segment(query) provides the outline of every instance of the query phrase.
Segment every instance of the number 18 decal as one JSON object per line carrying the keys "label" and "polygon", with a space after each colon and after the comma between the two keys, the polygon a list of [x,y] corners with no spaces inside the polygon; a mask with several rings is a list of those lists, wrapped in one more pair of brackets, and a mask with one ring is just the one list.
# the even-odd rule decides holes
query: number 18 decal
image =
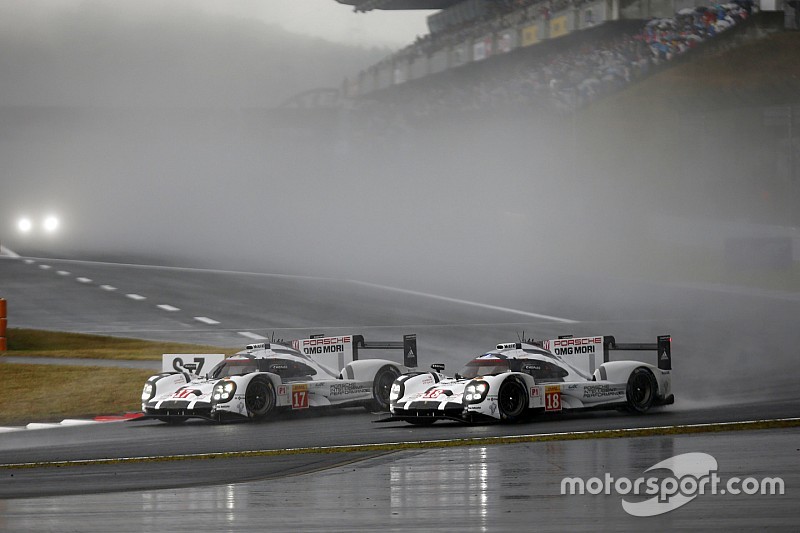
{"label": "number 18 decal", "polygon": [[309,407],[308,384],[304,384],[302,385],[294,385],[292,388],[292,409],[304,409]]}
{"label": "number 18 decal", "polygon": [[562,410],[561,395],[560,386],[545,386],[545,411],[558,411]]}

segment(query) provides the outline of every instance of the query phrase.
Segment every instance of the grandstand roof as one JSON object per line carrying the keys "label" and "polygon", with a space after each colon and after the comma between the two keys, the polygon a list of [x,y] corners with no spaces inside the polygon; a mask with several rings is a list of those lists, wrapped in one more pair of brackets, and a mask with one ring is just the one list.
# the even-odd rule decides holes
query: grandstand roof
{"label": "grandstand roof", "polygon": [[336,0],[340,3],[354,6],[354,10],[362,12],[370,11],[375,9],[392,10],[417,10],[419,9],[432,10],[444,9],[455,4],[462,2],[464,0]]}

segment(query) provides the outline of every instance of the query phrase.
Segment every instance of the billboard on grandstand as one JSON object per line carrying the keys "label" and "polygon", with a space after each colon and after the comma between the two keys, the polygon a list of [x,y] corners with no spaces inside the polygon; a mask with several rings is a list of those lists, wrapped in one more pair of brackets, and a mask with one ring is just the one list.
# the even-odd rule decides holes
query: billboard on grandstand
{"label": "billboard on grandstand", "polygon": [[516,45],[514,38],[516,33],[509,30],[506,30],[499,34],[497,38],[495,45],[496,53],[506,53],[512,50]]}
{"label": "billboard on grandstand", "polygon": [[539,36],[539,28],[538,24],[533,24],[523,28],[522,33],[522,45],[523,47],[532,45],[538,43],[540,39]]}
{"label": "billboard on grandstand", "polygon": [[474,42],[473,47],[473,61],[479,61],[484,60],[492,55],[492,35],[488,35]]}
{"label": "billboard on grandstand", "polygon": [[568,34],[569,32],[567,16],[565,15],[561,15],[554,18],[550,21],[549,36],[550,38],[554,38],[562,36]]}

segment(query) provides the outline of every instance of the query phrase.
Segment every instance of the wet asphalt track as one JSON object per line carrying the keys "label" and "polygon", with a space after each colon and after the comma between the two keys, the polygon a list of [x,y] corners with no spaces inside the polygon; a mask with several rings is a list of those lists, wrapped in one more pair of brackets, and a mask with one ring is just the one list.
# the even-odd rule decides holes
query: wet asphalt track
{"label": "wet asphalt track", "polygon": [[[606,413],[538,420],[514,426],[464,426],[446,423],[428,428],[370,424],[376,416],[356,410],[319,415],[290,416],[270,423],[215,426],[200,422],[172,428],[152,421],[0,434],[0,463],[315,446],[505,435],[800,416],[800,395],[790,371],[800,338],[795,326],[800,310],[800,298],[793,295],[721,287],[671,286],[575,278],[570,292],[541,288],[511,295],[488,295],[477,305],[462,301],[461,294],[443,299],[345,281],[69,262],[0,259],[0,291],[9,301],[9,327],[32,327],[237,346],[251,341],[241,333],[290,338],[312,333],[362,332],[368,339],[389,340],[408,332],[418,333],[421,363],[444,361],[451,372],[470,356],[522,331],[546,339],[561,334],[615,334],[620,341],[649,341],[660,333],[673,334],[677,405],[639,418]],[[306,529],[316,529],[335,516],[344,529],[374,529],[379,522],[401,526],[391,516],[417,517],[419,480],[407,475],[385,479],[385,466],[396,460],[424,478],[424,464],[455,461],[467,473],[486,468],[497,487],[532,469],[539,475],[541,449],[594,450],[588,457],[570,451],[545,461],[567,471],[576,463],[592,471],[613,463],[638,472],[688,445],[709,452],[723,441],[742,465],[767,470],[778,467],[796,480],[797,460],[786,463],[786,437],[797,440],[796,429],[700,436],[657,437],[606,441],[547,443],[394,453],[347,466],[335,466],[370,455],[311,455],[118,466],[47,468],[2,473],[1,497],[96,493],[212,483],[210,488],[195,489],[185,501],[179,492],[132,492],[96,497],[121,521],[118,531],[160,530],[175,507],[212,509],[243,529],[255,529],[261,517],[290,530],[291,521],[264,508],[276,486],[306,487],[315,497],[304,498],[293,488],[284,495],[301,508]],[[450,495],[436,499],[427,485],[420,489],[437,512],[421,513],[436,525],[451,529],[476,501],[487,503],[467,530],[500,529],[530,523],[530,499],[549,521],[565,510],[562,499],[531,492],[530,481],[497,495],[486,485],[469,486],[477,501],[442,480],[426,480]],[[80,513],[68,497],[34,501],[10,500],[0,513],[0,530],[51,530],[45,525]],[[593,512],[613,518],[625,528],[642,528],[614,504],[600,498],[579,507],[568,505],[569,525],[591,529]],[[779,520],[769,525],[797,526],[797,518],[780,505],[799,502],[796,481],[782,500],[751,500]],[[648,455],[644,465],[616,449],[636,449],[649,438],[674,443]],[[739,509],[739,502],[711,499],[701,528],[714,526],[721,510]],[[688,507],[650,520],[649,526],[690,525],[680,521]],[[96,505],[86,508],[84,529],[101,528],[104,513]],[[331,492],[327,501],[311,487],[342,480],[342,490]],[[226,529],[201,512],[193,529]],[[376,497],[374,517],[360,487],[373,487]],[[235,480],[274,478],[266,484],[227,485]],[[487,450],[486,467],[473,457],[477,448]],[[55,514],[35,513],[46,500]],[[517,459],[520,445],[526,450],[523,462]],[[198,321],[195,317],[208,317],[218,324]]]}
{"label": "wet asphalt track", "polygon": [[[0,530],[33,532],[242,531],[567,531],[764,530],[797,531],[800,521],[797,511],[800,470],[797,465],[800,430],[741,432],[733,440],[726,434],[555,442],[405,451],[371,457],[354,457],[359,463],[342,463],[285,458],[265,466],[263,460],[242,460],[238,466],[228,463],[194,465],[180,473],[167,468],[161,476],[178,476],[197,469],[220,473],[231,467],[244,473],[243,482],[204,484],[185,488],[0,500]],[[702,451],[716,458],[721,487],[733,478],[759,480],[779,476],[784,484],[784,494],[701,494],[678,509],[653,517],[635,517],[624,512],[621,501],[640,502],[648,497],[616,494],[561,495],[561,484],[564,477],[604,478],[604,474],[632,480],[651,475],[646,470],[666,457]],[[248,481],[250,468],[261,469],[266,479]],[[307,474],[293,465],[304,461]],[[669,476],[662,471],[659,480]]]}

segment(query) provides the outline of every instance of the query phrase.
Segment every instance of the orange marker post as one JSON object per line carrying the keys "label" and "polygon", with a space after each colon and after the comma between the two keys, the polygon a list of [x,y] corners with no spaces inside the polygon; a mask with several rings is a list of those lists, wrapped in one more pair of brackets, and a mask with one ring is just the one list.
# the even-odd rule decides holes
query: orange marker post
{"label": "orange marker post", "polygon": [[7,326],[7,304],[6,299],[0,298],[0,352],[3,352],[7,351],[7,340],[6,336]]}

